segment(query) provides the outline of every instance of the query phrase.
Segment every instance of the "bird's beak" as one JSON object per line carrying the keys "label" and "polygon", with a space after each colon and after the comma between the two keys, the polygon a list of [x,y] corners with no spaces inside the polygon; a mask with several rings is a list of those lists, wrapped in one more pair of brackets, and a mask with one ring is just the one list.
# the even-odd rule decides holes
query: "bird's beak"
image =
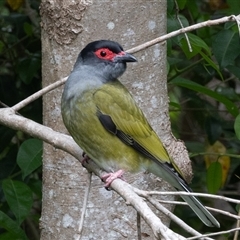
{"label": "bird's beak", "polygon": [[123,51],[121,52],[117,55],[116,56],[114,59],[115,62],[137,62],[137,59],[132,55],[126,52]]}

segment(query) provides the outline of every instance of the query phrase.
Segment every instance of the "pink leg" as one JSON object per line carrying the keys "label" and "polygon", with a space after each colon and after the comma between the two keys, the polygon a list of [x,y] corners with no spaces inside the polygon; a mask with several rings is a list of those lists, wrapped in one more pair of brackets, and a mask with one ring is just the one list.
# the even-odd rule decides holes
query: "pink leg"
{"label": "pink leg", "polygon": [[116,179],[118,178],[122,179],[124,171],[120,169],[120,170],[117,171],[112,173],[108,173],[103,176],[102,179],[105,183],[105,185],[103,185],[107,188],[110,187],[111,183]]}
{"label": "pink leg", "polygon": [[[111,184],[115,179],[119,178],[123,180],[123,175],[124,171],[120,169],[120,170],[117,171],[112,173],[108,173],[104,175],[101,179],[105,182],[104,186],[107,190],[109,188]],[[92,158],[88,157],[88,156],[84,151],[82,154],[83,159],[81,161],[82,165],[89,163],[87,162]]]}
{"label": "pink leg", "polygon": [[88,156],[84,151],[82,154],[83,160],[82,158],[81,162],[83,166],[86,162],[87,164],[90,159]]}

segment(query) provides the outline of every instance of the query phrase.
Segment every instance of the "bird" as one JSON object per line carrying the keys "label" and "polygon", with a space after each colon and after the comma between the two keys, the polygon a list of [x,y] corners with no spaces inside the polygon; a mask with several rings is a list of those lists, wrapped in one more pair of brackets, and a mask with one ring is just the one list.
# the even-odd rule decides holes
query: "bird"
{"label": "bird", "polygon": [[[61,101],[61,109],[63,121],[68,131],[75,141],[81,148],[88,158],[92,159],[100,168],[107,172],[103,179],[108,187],[117,178],[122,178],[124,172],[136,172],[145,171],[150,172],[168,182],[178,191],[192,192],[178,166],[169,155],[164,145],[149,123],[147,119],[128,90],[118,79],[125,71],[127,66],[127,62],[137,62],[137,59],[131,54],[123,50],[122,46],[116,42],[108,40],[98,40],[89,43],[82,50],[78,56],[73,68],[65,84]],[[204,224],[210,227],[220,227],[219,222],[215,218],[202,204],[195,196],[191,195],[192,196],[180,195],[188,204]]]}

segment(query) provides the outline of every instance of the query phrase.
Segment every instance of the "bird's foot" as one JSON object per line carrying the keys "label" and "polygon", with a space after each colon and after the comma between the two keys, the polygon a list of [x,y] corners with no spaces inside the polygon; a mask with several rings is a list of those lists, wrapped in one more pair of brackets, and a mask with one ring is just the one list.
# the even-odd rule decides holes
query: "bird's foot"
{"label": "bird's foot", "polygon": [[89,159],[90,161],[90,157],[88,157],[88,156],[84,151],[82,154],[83,160],[82,158],[81,163],[84,167],[84,164],[88,163]]}
{"label": "bird's foot", "polygon": [[108,191],[111,184],[115,179],[119,178],[123,180],[124,180],[123,175],[124,171],[120,169],[120,170],[117,171],[112,173],[108,173],[104,175],[101,179],[105,182],[104,186]]}

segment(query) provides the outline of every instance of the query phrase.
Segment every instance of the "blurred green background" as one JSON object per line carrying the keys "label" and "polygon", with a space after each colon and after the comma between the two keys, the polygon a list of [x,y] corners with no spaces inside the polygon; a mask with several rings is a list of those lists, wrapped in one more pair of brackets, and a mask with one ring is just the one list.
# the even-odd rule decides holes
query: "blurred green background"
{"label": "blurred green background", "polygon": [[[240,117],[239,113],[240,103],[240,44],[239,31],[235,22],[229,22],[221,25],[202,28],[187,34],[192,49],[190,53],[186,39],[183,34],[167,41],[168,60],[168,84],[170,104],[170,116],[174,135],[185,142],[192,161],[194,177],[191,187],[197,192],[217,193],[221,195],[239,199],[240,181]],[[12,130],[0,125],[0,240],[7,239],[39,239],[39,218],[41,214],[41,169],[42,141],[31,138],[22,132]],[[41,59],[40,22],[39,9],[40,1],[35,0],[23,1],[6,0],[0,2],[0,107],[12,106],[35,92],[41,88]],[[238,0],[210,0],[206,1],[192,0],[178,0],[178,16],[184,27],[208,20],[240,13],[240,5]],[[198,220],[189,208],[181,206],[176,208],[176,214],[198,231],[205,232],[209,230]],[[19,114],[42,124],[42,104],[40,98],[21,110]],[[168,0],[168,33],[180,28],[179,22],[176,18],[176,8],[174,0]],[[236,204],[229,204],[205,199],[204,203],[235,213],[238,211]],[[226,216],[215,214],[221,225],[221,230],[226,230],[235,226],[235,220]],[[188,236],[177,226],[172,223],[173,230]],[[231,239],[233,235],[229,234],[220,239]]]}

